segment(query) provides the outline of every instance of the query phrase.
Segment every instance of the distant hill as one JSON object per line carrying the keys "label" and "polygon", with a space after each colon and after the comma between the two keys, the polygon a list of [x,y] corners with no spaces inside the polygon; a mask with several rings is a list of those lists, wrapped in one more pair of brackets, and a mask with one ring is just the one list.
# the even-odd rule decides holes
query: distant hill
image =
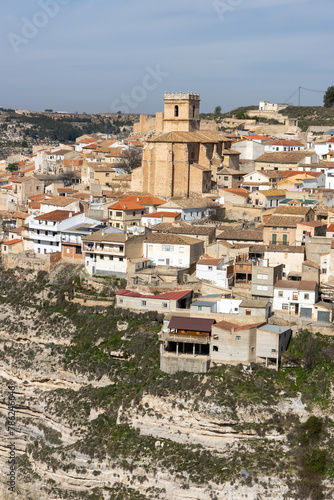
{"label": "distant hill", "polygon": [[334,108],[328,108],[321,106],[290,106],[279,112],[282,114],[290,118],[294,118],[299,120],[299,126],[303,131],[307,130],[309,126],[327,126],[327,124],[330,129],[334,124]]}

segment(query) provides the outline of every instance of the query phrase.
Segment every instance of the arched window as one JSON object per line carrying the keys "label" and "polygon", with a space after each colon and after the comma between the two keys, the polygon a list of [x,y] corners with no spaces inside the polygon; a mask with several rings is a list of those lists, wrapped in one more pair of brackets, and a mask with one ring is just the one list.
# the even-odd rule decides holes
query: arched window
{"label": "arched window", "polygon": [[195,105],[193,105],[193,118],[195,118]]}
{"label": "arched window", "polygon": [[179,115],[179,106],[177,105],[175,105],[174,110],[174,117],[178,117]]}

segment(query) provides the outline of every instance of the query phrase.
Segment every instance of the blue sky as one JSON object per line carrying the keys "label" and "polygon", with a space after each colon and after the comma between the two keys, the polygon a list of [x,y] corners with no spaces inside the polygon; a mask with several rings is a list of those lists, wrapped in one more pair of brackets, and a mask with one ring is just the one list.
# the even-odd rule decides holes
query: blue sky
{"label": "blue sky", "polygon": [[[210,112],[219,104],[225,112],[238,106],[256,104],[262,99],[284,103],[300,85],[309,89],[324,90],[334,83],[334,59],[332,53],[334,38],[333,22],[334,0],[170,0],[166,2],[150,0],[16,0],[2,4],[0,57],[1,63],[0,106],[36,110],[48,108],[61,111],[109,112],[119,110],[140,113],[151,113],[162,110],[164,91],[193,91],[201,93],[201,111]],[[322,94],[302,90],[300,102],[304,105],[322,105]],[[298,103],[296,94],[289,101],[294,104]]]}

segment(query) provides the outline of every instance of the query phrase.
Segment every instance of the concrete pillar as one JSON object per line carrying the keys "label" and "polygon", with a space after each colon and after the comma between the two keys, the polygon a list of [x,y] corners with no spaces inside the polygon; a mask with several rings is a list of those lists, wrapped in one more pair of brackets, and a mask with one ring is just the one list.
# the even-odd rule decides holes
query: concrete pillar
{"label": "concrete pillar", "polygon": [[268,359],[266,356],[266,362],[265,366],[268,367]]}
{"label": "concrete pillar", "polygon": [[195,344],[193,344],[193,357],[195,357]]}
{"label": "concrete pillar", "polygon": [[201,355],[201,344],[199,344],[199,355]]}
{"label": "concrete pillar", "polygon": [[279,367],[279,356],[277,356],[276,365],[276,371],[278,371]]}
{"label": "concrete pillar", "polygon": [[176,354],[178,357],[179,353],[179,344],[177,341],[176,346]]}

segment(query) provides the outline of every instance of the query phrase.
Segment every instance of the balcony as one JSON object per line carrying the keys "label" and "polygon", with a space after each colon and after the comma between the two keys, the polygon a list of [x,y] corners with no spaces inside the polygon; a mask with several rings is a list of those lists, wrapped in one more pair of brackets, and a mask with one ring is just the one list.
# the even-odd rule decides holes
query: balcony
{"label": "balcony", "polygon": [[202,344],[206,345],[210,344],[210,338],[209,336],[203,337],[199,335],[189,335],[181,334],[183,335],[173,333],[163,332],[161,336],[162,340],[171,342],[192,343]]}

